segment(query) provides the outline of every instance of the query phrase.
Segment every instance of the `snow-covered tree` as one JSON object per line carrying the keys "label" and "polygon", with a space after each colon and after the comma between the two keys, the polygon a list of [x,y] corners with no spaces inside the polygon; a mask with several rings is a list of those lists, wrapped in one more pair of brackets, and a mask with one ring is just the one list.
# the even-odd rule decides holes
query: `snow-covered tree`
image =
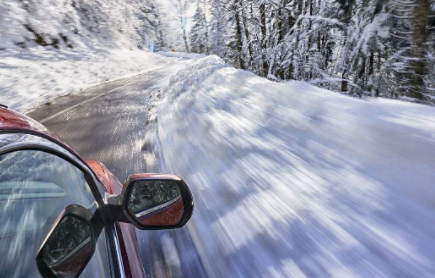
{"label": "snow-covered tree", "polygon": [[205,14],[201,6],[199,4],[193,17],[194,24],[190,31],[190,42],[191,52],[200,53],[208,53],[208,28]]}
{"label": "snow-covered tree", "polygon": [[209,51],[212,53],[217,55],[221,57],[225,57],[225,16],[223,8],[219,0],[210,0],[210,8],[212,20],[209,24],[210,29],[209,32]]}
{"label": "snow-covered tree", "polygon": [[[158,51],[172,49],[180,51],[216,54],[236,67],[252,71],[261,76],[278,81],[294,79],[304,81],[353,96],[366,96],[396,98],[435,104],[435,2],[431,0],[227,0],[170,0],[174,11],[159,7],[163,4],[155,0],[67,0],[51,1],[29,0],[0,0],[0,24],[9,27],[0,29],[0,50],[11,47],[21,47],[26,48],[39,45],[49,48],[61,48],[92,47],[96,44],[104,46],[143,47]],[[197,4],[195,15],[190,19],[193,4]]]}
{"label": "snow-covered tree", "polygon": [[182,37],[184,45],[185,50],[186,52],[190,52],[189,43],[188,45],[187,24],[187,13],[191,3],[189,0],[175,0],[176,7],[177,9],[180,26],[182,33]]}
{"label": "snow-covered tree", "polygon": [[314,84],[355,96],[367,96],[401,98],[421,102],[433,103],[435,83],[433,75],[435,62],[434,41],[435,3],[429,0],[258,0],[211,0],[210,37],[209,41],[211,51],[238,67],[251,70],[259,75],[275,80],[304,80]]}
{"label": "snow-covered tree", "polygon": [[153,21],[151,14],[145,15],[141,9],[155,0],[142,1],[138,0],[126,0],[121,2],[114,0],[67,0],[51,1],[29,0],[24,1],[18,0],[2,0],[0,4],[0,22],[4,28],[0,28],[0,48],[22,47],[27,48],[38,45],[46,47],[64,48],[91,47],[95,45],[108,46],[137,47],[145,33],[149,32],[150,36],[153,31],[149,28],[143,28],[143,18],[148,17]]}
{"label": "snow-covered tree", "polygon": [[166,47],[166,39],[164,33],[164,27],[162,23],[161,16],[160,8],[156,4],[155,0],[146,0],[138,2],[138,17],[141,23],[138,28],[138,33],[142,39],[140,47],[143,45],[148,48],[155,51],[160,51]]}

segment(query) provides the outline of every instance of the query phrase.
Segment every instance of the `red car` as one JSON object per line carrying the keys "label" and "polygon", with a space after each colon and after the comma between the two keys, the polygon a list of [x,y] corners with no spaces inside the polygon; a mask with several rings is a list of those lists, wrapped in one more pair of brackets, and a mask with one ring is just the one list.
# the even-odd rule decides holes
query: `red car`
{"label": "red car", "polygon": [[8,109],[0,107],[0,209],[1,213],[0,238],[0,277],[77,277],[81,275],[88,277],[146,277],[138,252],[135,227],[144,230],[169,229],[181,227],[187,223],[193,212],[193,201],[191,193],[184,181],[179,176],[160,174],[132,174],[122,185],[105,166],[96,161],[85,161],[67,144],[36,121]]}

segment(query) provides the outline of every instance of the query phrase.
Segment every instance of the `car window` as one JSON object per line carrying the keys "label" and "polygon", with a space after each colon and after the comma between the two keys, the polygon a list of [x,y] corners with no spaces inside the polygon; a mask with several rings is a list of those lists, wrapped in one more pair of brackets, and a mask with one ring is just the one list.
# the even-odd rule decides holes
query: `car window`
{"label": "car window", "polygon": [[[53,154],[37,150],[21,150],[0,155],[0,224],[0,252],[1,256],[0,265],[0,277],[40,277],[36,264],[35,256],[45,236],[55,220],[65,207],[71,204],[78,204],[86,208],[96,206],[95,200],[83,172],[72,164],[65,160]],[[99,239],[98,246],[93,258],[81,277],[109,277],[110,273],[105,273],[109,269],[108,256],[105,244],[104,231]]]}

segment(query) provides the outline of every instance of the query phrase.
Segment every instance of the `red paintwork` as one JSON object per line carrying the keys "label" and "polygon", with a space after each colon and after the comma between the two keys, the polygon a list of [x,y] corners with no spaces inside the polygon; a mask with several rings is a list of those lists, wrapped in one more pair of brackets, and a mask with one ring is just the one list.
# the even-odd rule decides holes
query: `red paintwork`
{"label": "red paintwork", "polygon": [[18,113],[8,109],[0,107],[0,129],[20,129],[36,131],[45,133],[49,133],[47,129],[41,124],[30,118]]}
{"label": "red paintwork", "polygon": [[[156,226],[160,226],[175,225],[179,223],[184,213],[184,204],[182,198],[174,204],[170,206],[153,213],[151,215],[147,215],[138,220],[145,225]],[[165,179],[179,181],[183,180],[179,176],[171,174],[151,173],[140,173],[131,175],[127,178],[123,185],[124,187],[128,185],[131,180],[142,179]]]}
{"label": "red paintwork", "polygon": [[[84,161],[81,157],[71,146],[56,135],[50,132],[46,127],[34,120],[21,114],[15,112],[11,110],[0,107],[0,131],[3,130],[18,131],[28,133],[37,134],[56,142],[77,156],[80,160]],[[131,278],[144,278],[146,277],[137,247],[137,241],[135,229],[131,224],[123,223],[117,223],[117,230],[124,266],[125,276]],[[96,175],[104,187],[104,190],[111,194],[119,194],[122,189],[122,185],[104,165],[96,161],[87,161],[87,163],[90,168]]]}
{"label": "red paintwork", "polygon": [[181,220],[184,213],[184,203],[181,197],[178,201],[171,205],[149,215],[146,215],[138,219],[142,224],[150,226],[162,226],[175,225],[179,224]]}
{"label": "red paintwork", "polygon": [[86,160],[86,162],[91,168],[103,184],[107,192],[111,194],[120,194],[122,190],[122,186],[121,184],[111,172],[101,163],[97,161],[90,160]]}
{"label": "red paintwork", "polygon": [[0,130],[11,130],[22,131],[30,133],[36,133],[55,141],[66,148],[75,155],[82,160],[84,160],[81,157],[71,146],[58,136],[52,133],[44,126],[38,122],[26,116],[5,108],[0,107]]}
{"label": "red paintwork", "polygon": [[137,277],[141,278],[145,278],[146,276],[137,246],[136,228],[131,224],[119,222],[117,225],[117,229],[118,237],[120,242],[121,250],[124,266],[126,277],[136,278]]}
{"label": "red paintwork", "polygon": [[[117,223],[116,227],[121,248],[121,252],[124,266],[126,277],[136,278],[134,277],[146,277],[137,247],[137,239],[134,226],[126,223]],[[122,185],[116,178],[107,168],[105,165],[97,161],[87,160],[86,162],[92,169],[102,183],[108,193],[113,194],[120,194],[122,190]]]}

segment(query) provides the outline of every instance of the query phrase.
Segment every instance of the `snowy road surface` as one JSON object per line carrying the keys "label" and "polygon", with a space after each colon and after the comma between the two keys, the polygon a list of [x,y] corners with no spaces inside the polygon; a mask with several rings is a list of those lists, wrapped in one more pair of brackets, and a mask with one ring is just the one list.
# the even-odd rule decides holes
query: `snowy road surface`
{"label": "snowy road surface", "polygon": [[[158,94],[159,89],[168,82],[169,77],[174,74],[188,62],[180,59],[172,62],[159,69],[131,78],[124,79],[108,83],[88,89],[77,95],[57,98],[52,104],[43,106],[31,112],[29,116],[43,122],[47,127],[70,143],[84,158],[97,160],[103,163],[122,181],[130,174],[157,171],[147,164],[144,156],[147,146],[143,143],[147,129],[148,110],[152,94]],[[204,272],[186,228],[170,231],[137,231],[138,240],[140,244],[140,251],[145,270],[150,277],[205,277]]]}

